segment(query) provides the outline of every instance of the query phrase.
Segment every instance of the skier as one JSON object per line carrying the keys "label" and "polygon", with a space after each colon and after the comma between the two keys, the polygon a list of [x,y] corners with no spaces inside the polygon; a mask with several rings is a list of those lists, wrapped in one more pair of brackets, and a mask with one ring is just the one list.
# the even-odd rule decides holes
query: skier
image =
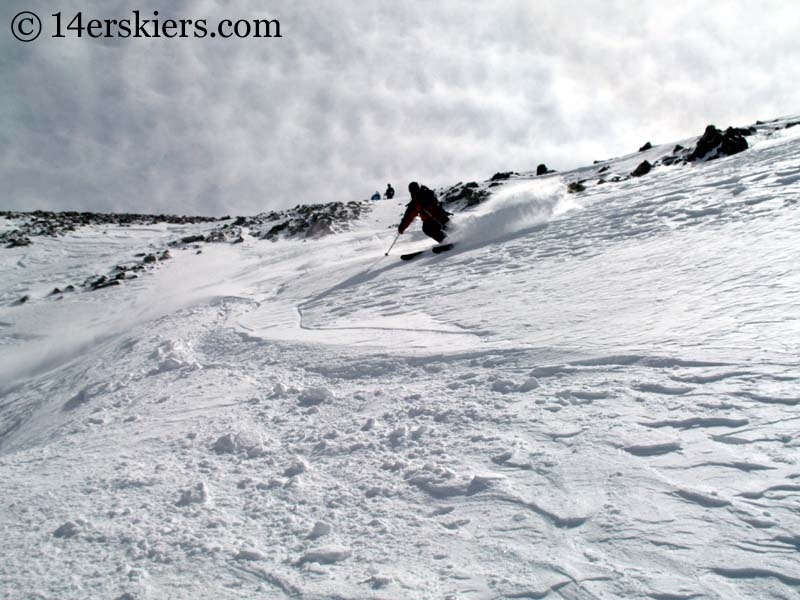
{"label": "skier", "polygon": [[420,186],[417,182],[411,182],[408,187],[411,197],[403,217],[398,227],[398,233],[402,234],[416,217],[420,216],[423,223],[423,232],[440,243],[447,237],[446,230],[450,214],[442,207],[433,191],[424,186]]}
{"label": "skier", "polygon": [[384,197],[387,199],[391,199],[395,196],[395,191],[391,184],[389,183],[385,192]]}
{"label": "skier", "polygon": [[381,196],[379,192],[377,191],[371,196],[371,200],[373,201],[377,201],[381,200]]}

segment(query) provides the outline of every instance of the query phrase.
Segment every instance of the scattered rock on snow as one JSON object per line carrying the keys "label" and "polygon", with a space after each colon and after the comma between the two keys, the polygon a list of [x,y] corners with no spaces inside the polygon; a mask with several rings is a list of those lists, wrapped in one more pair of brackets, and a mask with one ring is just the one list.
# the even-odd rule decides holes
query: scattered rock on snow
{"label": "scattered rock on snow", "polygon": [[259,435],[254,432],[241,432],[237,433],[229,433],[219,437],[213,445],[212,450],[219,454],[231,454],[244,455],[248,458],[254,458],[260,456],[264,453],[264,448],[263,443]]}
{"label": "scattered rock on snow", "polygon": [[367,581],[373,589],[380,589],[389,585],[393,582],[393,578],[389,577],[376,575],[372,575]]}
{"label": "scattered rock on snow", "polygon": [[408,434],[408,429],[406,425],[402,425],[393,430],[389,435],[389,440],[393,443],[398,443],[400,440],[405,438]]}
{"label": "scattered rock on snow", "polygon": [[500,393],[505,394],[511,393],[517,391],[518,385],[513,380],[507,379],[498,379],[493,382],[491,386],[492,390]]}
{"label": "scattered rock on snow", "polygon": [[79,525],[72,521],[67,521],[56,529],[53,533],[54,537],[61,538],[69,538],[73,537],[79,533],[81,529]]}
{"label": "scattered rock on snow", "polygon": [[530,377],[519,386],[517,391],[522,392],[526,392],[530,391],[539,387],[539,381],[534,377]]}
{"label": "scattered rock on snow", "polygon": [[308,535],[308,539],[314,540],[327,535],[331,533],[332,529],[330,525],[326,523],[321,521],[317,521],[314,526],[312,530]]}
{"label": "scattered rock on snow", "polygon": [[634,444],[623,447],[625,451],[636,456],[645,457],[662,455],[680,450],[681,446],[679,442],[666,442],[664,443],[642,444]]}
{"label": "scattered rock on snow", "polygon": [[298,561],[298,565],[302,565],[311,562],[321,564],[333,564],[344,560],[350,557],[352,553],[351,550],[343,547],[331,546],[307,551]]}
{"label": "scattered rock on snow", "polygon": [[334,396],[332,392],[327,387],[312,387],[303,391],[298,398],[299,405],[306,407],[314,406],[333,400]]}
{"label": "scattered rock on snow", "polygon": [[283,476],[291,478],[306,472],[308,469],[308,465],[302,460],[298,460],[288,467],[283,471]]}
{"label": "scattered rock on snow", "polygon": [[177,506],[186,506],[194,504],[204,504],[208,502],[210,498],[208,487],[204,482],[200,482],[190,489],[182,490],[180,498],[176,503]]}
{"label": "scattered rock on snow", "polygon": [[470,182],[466,183],[459,183],[443,191],[441,195],[441,200],[443,204],[453,204],[462,203],[467,207],[475,206],[483,202],[489,197],[490,193],[487,189],[482,188],[477,182]]}
{"label": "scattered rock on snow", "polygon": [[242,561],[261,561],[266,559],[266,556],[262,553],[260,551],[249,548],[241,548],[238,552],[234,557],[235,560]]}

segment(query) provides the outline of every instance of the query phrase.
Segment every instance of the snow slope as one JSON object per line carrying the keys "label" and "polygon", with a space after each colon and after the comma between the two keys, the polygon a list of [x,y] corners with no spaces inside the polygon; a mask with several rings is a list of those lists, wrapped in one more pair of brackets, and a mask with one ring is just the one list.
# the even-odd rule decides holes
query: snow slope
{"label": "snow slope", "polygon": [[[725,598],[791,598],[800,591],[800,389],[800,268],[799,264],[800,128],[782,129],[780,120],[749,138],[751,149],[731,157],[685,166],[658,167],[644,177],[597,185],[599,168],[626,175],[645,157],[653,162],[672,148],[666,145],[568,173],[515,177],[496,188],[490,201],[455,217],[456,249],[404,263],[396,255],[431,245],[415,225],[385,258],[404,200],[381,201],[347,232],[315,240],[212,245],[177,252],[151,273],[117,288],[48,298],[53,285],[82,278],[140,251],[213,226],[189,225],[129,229],[88,227],[64,238],[1,251],[0,366],[0,596],[7,598]],[[566,182],[586,180],[586,192],[567,195]],[[23,293],[30,302],[10,306]]]}

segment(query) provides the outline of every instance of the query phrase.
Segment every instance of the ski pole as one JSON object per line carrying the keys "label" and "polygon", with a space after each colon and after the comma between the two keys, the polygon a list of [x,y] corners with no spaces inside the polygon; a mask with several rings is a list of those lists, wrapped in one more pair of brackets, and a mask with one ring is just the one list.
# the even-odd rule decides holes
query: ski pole
{"label": "ski pole", "polygon": [[400,233],[398,233],[388,250],[386,251],[385,256],[388,256],[389,254],[389,253],[395,244],[398,239],[399,239]]}

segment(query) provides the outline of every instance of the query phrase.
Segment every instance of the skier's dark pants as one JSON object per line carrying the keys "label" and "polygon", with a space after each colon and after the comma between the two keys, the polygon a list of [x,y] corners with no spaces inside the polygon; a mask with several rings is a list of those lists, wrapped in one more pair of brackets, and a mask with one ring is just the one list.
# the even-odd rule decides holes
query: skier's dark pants
{"label": "skier's dark pants", "polygon": [[424,233],[435,240],[440,243],[446,238],[446,234],[443,229],[442,225],[432,220],[428,220],[423,223],[422,229]]}

